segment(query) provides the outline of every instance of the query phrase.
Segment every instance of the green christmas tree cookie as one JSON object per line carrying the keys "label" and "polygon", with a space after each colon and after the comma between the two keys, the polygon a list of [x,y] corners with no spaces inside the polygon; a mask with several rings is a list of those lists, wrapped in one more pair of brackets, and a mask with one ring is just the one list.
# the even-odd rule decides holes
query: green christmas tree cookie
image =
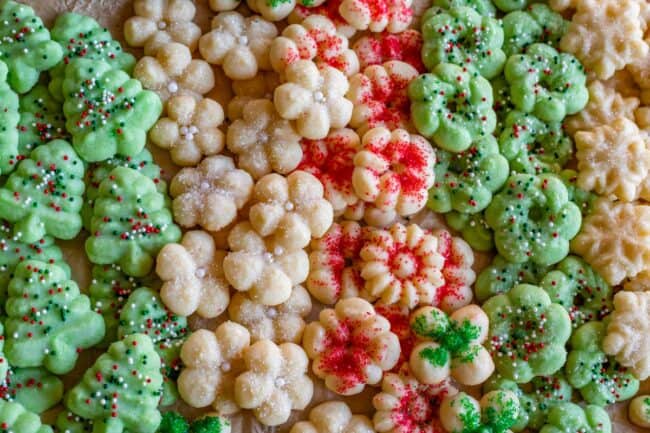
{"label": "green christmas tree cookie", "polygon": [[520,173],[537,174],[552,172],[557,173],[569,160],[573,152],[573,142],[564,132],[561,123],[545,123],[532,115],[513,110],[507,115],[499,140],[499,149],[502,155],[509,161],[511,171]]}
{"label": "green christmas tree cookie", "polygon": [[478,300],[482,302],[497,294],[505,293],[518,284],[528,284],[537,285],[547,273],[549,268],[545,266],[541,266],[531,262],[517,263],[512,263],[508,261],[501,256],[496,255],[489,266],[482,270],[478,276],[475,285],[475,294]]}
{"label": "green christmas tree cookie", "polygon": [[538,176],[525,174],[514,174],[507,180],[506,185],[493,199],[485,212],[485,218],[488,224],[494,230],[496,250],[507,260],[516,263],[530,261],[545,266],[557,263],[567,256],[569,249],[569,242],[579,231],[582,218],[579,208],[569,200],[567,189],[559,178],[551,174],[543,174]]}
{"label": "green christmas tree cookie", "polygon": [[87,16],[74,13],[66,13],[58,16],[51,31],[52,39],[60,44],[63,50],[63,60],[49,71],[51,79],[49,89],[53,96],[59,101],[63,101],[64,97],[62,89],[62,85],[66,68],[74,59],[83,58],[107,62],[112,68],[131,73],[135,63],[135,58],[123,50],[119,42],[113,39],[108,29],[103,27],[92,18]]}
{"label": "green christmas tree cookie", "polygon": [[478,251],[492,251],[494,248],[494,234],[486,222],[482,212],[472,214],[468,214],[452,211],[445,215],[445,220],[449,226],[460,233],[463,238],[471,247]]}
{"label": "green christmas tree cookie", "polygon": [[[8,70],[6,64],[0,60],[0,175],[5,175],[14,169],[17,162],[15,156],[18,152],[19,135],[17,127],[20,119],[19,108],[19,100],[18,96],[11,88],[7,82],[7,78]],[[0,45],[1,50],[2,44]]]}
{"label": "green christmas tree cookie", "polygon": [[125,71],[113,69],[110,64],[102,61],[80,58],[67,65],[62,87],[65,99],[63,110],[67,120],[66,127],[73,137],[72,142],[80,157],[89,162],[101,161],[118,154],[134,156],[141,152],[145,145],[147,132],[156,122],[162,111],[162,104],[159,97],[154,92],[143,90],[140,81],[131,78]]}
{"label": "green christmas tree cookie", "polygon": [[68,142],[61,140],[56,140],[38,147],[31,153],[29,158],[22,161],[0,190],[0,217],[14,224],[14,235],[19,236],[24,242],[33,243],[47,235],[61,239],[71,239],[77,236],[82,227],[79,211],[82,205],[82,196],[85,187],[83,181],[84,165]]}
{"label": "green christmas tree cookie", "polygon": [[585,261],[576,256],[569,256],[559,263],[554,270],[546,274],[539,284],[549,295],[552,301],[561,305],[568,311],[573,327],[576,328],[589,321],[602,319],[613,311],[612,298],[612,290],[602,277],[595,272]]}
{"label": "green christmas tree cookie", "polygon": [[542,42],[557,47],[560,40],[568,28],[568,21],[564,20],[562,16],[552,10],[545,4],[538,3],[532,5],[524,10],[519,10],[511,12],[504,17],[502,21],[504,36],[504,42],[503,49],[507,56],[523,52],[525,52],[527,47],[532,44]]}
{"label": "green christmas tree cookie", "polygon": [[62,400],[64,388],[63,382],[59,378],[40,368],[13,368],[9,370],[5,386],[1,388],[2,392],[1,398],[8,401],[15,401],[21,404],[29,411],[36,413],[41,413],[51,408]]}
{"label": "green christmas tree cookie", "polygon": [[160,373],[160,360],[149,337],[143,334],[128,335],[124,340],[113,343],[106,352],[97,359],[92,367],[85,372],[81,381],[69,391],[64,400],[67,408],[76,415],[93,421],[93,433],[123,433],[127,431],[142,433],[155,433],[161,421],[161,415],[157,408],[161,393],[163,379]]}
{"label": "green christmas tree cookie", "polygon": [[52,433],[52,427],[42,424],[38,415],[27,410],[20,403],[0,400],[0,432],[5,433]]}
{"label": "green christmas tree cookie", "polygon": [[130,295],[121,312],[119,322],[118,337],[123,338],[129,334],[142,333],[150,337],[161,360],[163,379],[163,395],[161,404],[165,406],[174,403],[178,395],[175,383],[180,371],[181,364],[180,355],[180,349],[188,333],[187,321],[185,317],[175,315],[165,307],[158,293],[148,288],[139,288]]}
{"label": "green christmas tree cookie", "polygon": [[536,430],[540,428],[545,424],[549,410],[556,405],[565,402],[571,401],[573,389],[565,379],[560,375],[536,377],[526,387],[525,392],[522,386],[511,380],[505,379],[497,374],[484,384],[483,389],[484,392],[499,390],[509,391],[515,394],[518,398],[521,409],[516,422],[510,429],[516,432],[521,431],[527,428]]}
{"label": "green christmas tree cookie", "polygon": [[499,152],[498,144],[493,136],[489,135],[479,139],[462,152],[454,153],[442,150],[437,151],[437,159],[434,169],[436,182],[429,191],[428,207],[436,212],[445,213],[453,210],[463,213],[477,213],[486,208],[492,200],[492,194],[502,186],[508,177],[508,162]]}
{"label": "green christmas tree cookie", "polygon": [[465,392],[461,392],[451,397],[446,397],[441,404],[440,417],[443,426],[448,432],[455,433],[508,433],[517,420],[521,409],[516,395],[510,391],[497,390],[485,394],[479,402]]}
{"label": "green christmas tree cookie", "polygon": [[571,324],[569,316],[565,309],[559,305],[552,303],[547,293],[539,287],[526,284],[519,284],[507,292],[488,299],[482,306],[489,318],[490,330],[488,338],[488,348],[492,355],[497,370],[501,376],[519,383],[526,383],[537,376],[549,376],[561,369],[565,362],[567,354],[564,346],[571,334]]}
{"label": "green christmas tree cookie", "polygon": [[606,355],[602,350],[601,345],[606,332],[606,323],[593,321],[584,324],[573,333],[570,340],[571,351],[569,353],[565,367],[565,374],[570,384],[579,391],[584,400],[588,403],[600,406],[605,406],[632,398],[637,392],[639,388],[639,381],[626,368],[622,366],[612,357]]}
{"label": "green christmas tree cookie", "polygon": [[143,149],[138,155],[132,157],[128,156],[116,155],[104,161],[92,163],[88,164],[85,178],[86,186],[85,201],[81,212],[84,225],[86,229],[90,230],[90,221],[95,200],[99,193],[99,186],[102,182],[114,168],[120,166],[127,167],[140,172],[154,181],[159,192],[163,194],[167,194],[167,184],[161,177],[161,168],[154,162],[151,154],[147,149]]}
{"label": "green christmas tree cookie", "polygon": [[589,97],[586,87],[586,76],[583,66],[572,54],[560,53],[550,45],[538,43],[529,46],[525,53],[513,55],[508,60],[504,69],[506,78],[509,83],[512,102],[518,110],[532,114],[545,122],[560,122],[568,115],[576,113],[584,108]]}
{"label": "green christmas tree cookie", "polygon": [[38,82],[41,71],[49,70],[60,61],[63,55],[61,47],[55,42],[50,39],[50,34],[48,30],[32,8],[11,0],[0,0],[0,52],[0,58],[8,65],[8,82],[17,93],[26,93]]}
{"label": "green christmas tree cookie", "polygon": [[564,433],[569,432],[592,433],[612,433],[612,428],[610,418],[606,411],[601,407],[594,405],[587,405],[584,408],[573,403],[567,402],[552,408],[549,413],[547,424],[542,427],[539,433]]}
{"label": "green christmas tree cookie", "polygon": [[91,347],[101,341],[104,335],[104,323],[102,317],[91,310],[88,297],[81,294],[75,282],[68,279],[65,271],[57,266],[34,260],[21,262],[15,269],[15,275],[9,285],[6,309],[8,317],[6,321],[6,340],[5,353],[11,365],[18,367],[38,367],[43,366],[55,374],[64,374],[72,370],[81,350]]}
{"label": "green christmas tree cookie", "polygon": [[91,235],[86,241],[85,248],[91,262],[97,264],[118,264],[127,275],[138,277],[146,276],[152,269],[154,257],[165,244],[179,241],[181,234],[180,229],[172,221],[171,213],[166,204],[166,197],[157,191],[155,182],[135,170],[123,167],[117,167],[111,171],[109,175],[100,185],[91,220]]}
{"label": "green christmas tree cookie", "polygon": [[431,70],[441,63],[450,63],[466,68],[472,72],[477,72],[485,78],[490,79],[500,74],[506,61],[506,56],[502,49],[504,34],[500,23],[497,19],[482,15],[470,7],[457,7],[428,16],[422,22],[422,33],[423,37],[422,60],[426,67]]}

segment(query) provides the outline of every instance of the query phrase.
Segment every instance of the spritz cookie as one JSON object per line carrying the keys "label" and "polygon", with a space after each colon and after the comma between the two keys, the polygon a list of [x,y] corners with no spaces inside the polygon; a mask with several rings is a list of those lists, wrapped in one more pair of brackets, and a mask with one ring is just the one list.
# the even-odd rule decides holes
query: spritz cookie
{"label": "spritz cookie", "polygon": [[413,11],[411,7],[412,0],[342,0],[338,9],[340,14],[351,26],[360,31],[367,30],[371,32],[379,32],[386,31],[390,33],[399,33],[405,30],[410,24],[413,17]]}
{"label": "spritz cookie", "polygon": [[376,433],[369,418],[363,415],[353,415],[350,409],[346,403],[339,401],[330,401],[321,404],[313,408],[309,414],[309,420],[297,422],[288,433],[330,433],[334,432],[349,433]]}
{"label": "spritz cookie", "polygon": [[421,51],[423,42],[421,33],[413,29],[408,29],[397,34],[385,33],[375,33],[358,39],[352,47],[357,54],[361,70],[372,65],[380,65],[392,60],[398,60],[409,64],[415,68],[419,72],[423,72],[425,69],[421,59]]}

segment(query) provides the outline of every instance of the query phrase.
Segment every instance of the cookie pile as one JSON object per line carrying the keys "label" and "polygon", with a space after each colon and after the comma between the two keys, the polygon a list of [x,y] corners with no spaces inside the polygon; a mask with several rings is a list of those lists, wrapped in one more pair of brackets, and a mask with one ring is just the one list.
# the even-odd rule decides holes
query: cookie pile
{"label": "cookie pile", "polygon": [[[408,0],[211,0],[211,29],[201,29],[194,21],[197,7],[189,0],[133,0],[134,15],[123,24],[125,41],[144,53],[138,60],[91,17],[63,13],[48,31],[32,9],[11,0],[0,0],[0,293],[2,311],[0,349],[0,432],[38,433],[229,433],[233,415],[248,410],[261,426],[281,426],[291,433],[464,433],[521,431],[611,433],[607,406],[633,398],[650,372],[648,279],[650,275],[650,154],[648,5],[640,0],[549,0],[549,4],[519,0],[435,0],[424,9]],[[83,231],[92,274],[90,287],[79,289],[56,241],[77,238]],[[342,397],[373,393],[374,416],[354,414],[342,398],[320,403],[300,418],[293,415],[311,406],[316,386]],[[69,390],[58,377],[73,371],[81,351],[95,347],[103,352]],[[638,396],[629,404],[631,422],[650,427],[650,397]],[[167,183],[146,144],[166,150],[179,170]],[[210,413],[192,422],[170,409],[185,405]],[[54,427],[42,424],[38,415],[62,402]],[[210,329],[190,329],[188,316],[204,319]],[[475,264],[475,250],[492,259],[484,269]],[[233,95],[224,100],[223,80]]]}

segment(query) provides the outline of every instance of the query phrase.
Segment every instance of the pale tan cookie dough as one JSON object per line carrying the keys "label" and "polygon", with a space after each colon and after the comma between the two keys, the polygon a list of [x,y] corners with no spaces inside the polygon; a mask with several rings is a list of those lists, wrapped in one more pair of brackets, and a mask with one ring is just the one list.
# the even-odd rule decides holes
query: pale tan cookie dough
{"label": "pale tan cookie dough", "polygon": [[313,408],[309,414],[309,420],[297,422],[288,433],[375,433],[371,422],[365,415],[353,415],[348,405],[340,401],[330,401],[321,404]]}
{"label": "pale tan cookie dough", "polygon": [[650,206],[641,204],[614,202],[605,198],[600,198],[594,205],[590,214],[584,219],[580,233],[571,242],[571,250],[580,255],[611,285],[618,285],[626,278],[632,278],[641,272],[648,269],[650,261]]}
{"label": "pale tan cookie dough", "polygon": [[347,38],[337,32],[336,26],[326,17],[319,15],[311,15],[300,24],[291,24],[283,31],[281,36],[275,39],[271,45],[269,54],[271,63],[275,71],[282,74],[288,66],[298,60],[314,60],[319,67],[326,65],[336,68],[348,76],[355,74],[359,71],[359,63],[356,53],[349,48]]}
{"label": "pale tan cookie dough", "polygon": [[258,71],[257,75],[251,79],[247,80],[236,80],[232,81],[232,88],[234,95],[227,105],[227,115],[230,120],[234,121],[242,117],[244,108],[247,103],[256,99],[263,99],[272,100],[274,90],[280,83],[280,79],[277,73],[266,71]]}
{"label": "pale tan cookie dough", "polygon": [[220,415],[229,415],[238,412],[240,408],[234,399],[233,383],[237,374],[243,370],[242,359],[243,351],[249,347],[250,339],[248,330],[244,327],[233,322],[224,322],[213,332],[203,329],[198,330],[192,333],[181,349],[181,359],[185,365],[177,381],[179,393],[185,402],[193,407],[199,408],[211,405]]}
{"label": "pale tan cookie dough", "polygon": [[134,16],[124,22],[124,37],[129,45],[135,47],[144,47],[144,55],[154,55],[164,45],[170,42],[177,42],[187,46],[191,51],[195,51],[202,30],[193,22],[196,12],[196,5],[191,0],[133,0]]}
{"label": "pale tan cookie dough", "polygon": [[198,101],[190,96],[174,96],[168,100],[166,107],[167,117],[160,118],[149,133],[149,139],[160,148],[169,150],[173,163],[182,166],[193,166],[198,164],[203,157],[218,154],[223,150],[225,143],[225,135],[219,128],[223,122],[225,117],[223,109],[219,103],[209,98],[203,98]]}
{"label": "pale tan cookie dough", "polygon": [[293,287],[305,281],[309,271],[309,259],[307,253],[302,249],[289,251],[260,236],[255,230],[249,221],[235,224],[228,236],[229,252],[224,260],[224,270],[226,278],[235,289],[242,292],[248,292],[251,299],[262,304],[272,306],[280,304],[290,299]]}
{"label": "pale tan cookie dough", "polygon": [[638,426],[646,428],[650,428],[650,395],[640,395],[635,398],[631,401],[629,405],[628,414],[630,421]]}
{"label": "pale tan cookie dough", "polygon": [[337,69],[328,66],[318,67],[313,61],[305,60],[298,60],[288,66],[285,70],[286,82],[275,89],[274,96],[274,103],[279,115],[285,119],[295,121],[296,129],[301,136],[313,140],[325,138],[331,128],[341,128],[346,127],[351,118],[353,106],[351,102],[345,98],[349,85],[347,77]]}
{"label": "pale tan cookie dough", "polygon": [[209,0],[209,5],[212,10],[218,12],[228,11],[236,9],[240,4],[242,0]]}
{"label": "pale tan cookie dough", "polygon": [[249,211],[249,219],[253,227],[261,236],[269,238],[275,245],[289,251],[305,248],[313,238],[321,238],[333,223],[333,212],[331,204],[323,198],[324,192],[323,187],[316,177],[304,171],[296,171],[285,177],[278,174],[269,174],[260,179],[254,187],[252,205]]}
{"label": "pale tan cookie dough", "polygon": [[228,129],[226,139],[228,149],[238,157],[238,165],[257,179],[273,171],[283,174],[288,174],[296,168],[302,159],[302,149],[300,143],[300,137],[296,132],[290,122],[280,117],[271,101],[264,99],[257,99],[249,102],[244,106],[241,118],[234,121]]}
{"label": "pale tan cookie dough", "polygon": [[607,333],[603,341],[603,349],[606,354],[614,356],[621,365],[629,368],[632,374],[640,380],[644,380],[650,377],[650,292],[641,292],[621,291],[614,296],[614,311],[611,316],[611,320],[607,328]]}
{"label": "pale tan cookie dough", "polygon": [[267,70],[271,68],[269,57],[269,49],[273,40],[277,35],[277,30],[274,24],[269,22],[258,16],[245,17],[236,11],[219,13],[212,21],[212,30],[201,37],[199,44],[199,50],[203,58],[210,63],[222,66],[226,76],[234,80],[245,80],[254,78],[260,69]]}
{"label": "pale tan cookie dough", "polygon": [[234,386],[235,399],[241,408],[251,409],[255,417],[264,425],[271,426],[279,425],[286,422],[289,418],[292,410],[303,410],[310,402],[313,395],[313,383],[307,374],[309,361],[302,347],[292,343],[284,343],[279,346],[268,340],[260,340],[246,349],[244,353],[245,371],[236,378]]}
{"label": "pale tan cookie dough", "polygon": [[399,359],[400,347],[398,337],[390,331],[390,323],[383,317],[378,315],[371,304],[359,298],[347,298],[338,302],[335,307],[322,310],[318,321],[310,322],[304,330],[303,345],[312,363],[312,369],[315,375],[324,380],[327,388],[341,395],[352,395],[360,393],[368,385],[380,383],[384,372],[393,368]]}
{"label": "pale tan cookie dough", "polygon": [[156,272],[163,282],[160,294],[165,305],[173,312],[182,316],[189,316],[195,312],[200,316],[206,318],[218,317],[227,308],[230,301],[230,287],[224,276],[222,263],[227,252],[216,249],[214,240],[210,234],[203,231],[189,231],[184,234],[181,243],[171,243],[164,246],[158,254],[156,264]]}
{"label": "pale tan cookie dough", "polygon": [[238,212],[247,202],[252,195],[253,187],[253,180],[247,172],[236,168],[234,161],[228,157],[219,155],[206,158],[196,167],[188,167],[181,170],[172,180],[170,187],[170,194],[173,198],[173,211],[175,221],[184,227],[189,228],[199,226],[209,231],[219,231],[235,221]]}
{"label": "pale tan cookie dough", "polygon": [[305,288],[299,285],[294,287],[288,300],[276,306],[267,306],[253,300],[244,293],[238,293],[234,295],[228,308],[229,318],[245,326],[249,329],[253,341],[267,339],[279,344],[286,342],[300,343],[305,325],[305,317],[312,311],[312,303],[309,294]]}

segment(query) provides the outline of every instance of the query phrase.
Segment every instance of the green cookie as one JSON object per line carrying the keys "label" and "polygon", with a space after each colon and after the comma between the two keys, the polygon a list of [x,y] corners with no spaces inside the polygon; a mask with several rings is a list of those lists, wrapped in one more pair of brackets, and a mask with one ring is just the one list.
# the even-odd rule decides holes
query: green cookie
{"label": "green cookie", "polygon": [[568,115],[577,113],[585,107],[589,97],[586,85],[586,76],[583,66],[572,54],[560,53],[549,45],[537,43],[529,46],[525,53],[512,55],[508,60],[505,67],[505,76],[510,86],[510,92],[513,103],[518,110],[532,114],[545,122],[560,122]]}
{"label": "green cookie", "polygon": [[598,196],[588,191],[583,190],[577,186],[577,171],[570,169],[565,169],[560,172],[559,175],[567,188],[569,195],[569,199],[577,205],[581,211],[583,217],[589,214]]}
{"label": "green cookie", "polygon": [[609,416],[605,410],[598,406],[592,405],[587,405],[584,408],[573,403],[568,402],[555,406],[550,410],[547,423],[540,431],[540,433],[564,433],[569,432],[592,433],[612,433],[612,428]]}
{"label": "green cookie", "polygon": [[164,413],[161,422],[158,433],[231,433],[231,423],[227,418],[219,416],[205,416],[190,422],[177,412],[170,411]]}
{"label": "green cookie", "polygon": [[[483,16],[494,17],[496,14],[496,9],[491,0],[434,0],[432,5],[439,7],[439,8],[450,9],[462,7],[470,7]],[[424,22],[424,18],[420,22]]]}
{"label": "green cookie", "polygon": [[65,374],[72,370],[81,351],[93,346],[101,341],[104,336],[104,323],[102,317],[91,310],[88,297],[81,294],[75,282],[69,279],[65,271],[57,266],[34,260],[21,262],[16,268],[14,277],[9,284],[8,297],[6,304],[6,344],[5,351],[11,365],[17,367],[38,367],[43,366],[55,374]]}
{"label": "green cookie", "polygon": [[538,265],[532,262],[516,263],[512,263],[508,261],[501,256],[497,255],[489,266],[484,269],[478,276],[475,285],[475,293],[478,300],[482,302],[495,295],[505,293],[518,284],[528,284],[537,285],[542,279],[548,271],[548,267]]}
{"label": "green cookie", "polygon": [[154,92],[143,90],[140,82],[129,77],[127,73],[118,69],[112,69],[111,65],[103,61],[80,58],[71,62],[66,69],[62,87],[65,99],[63,110],[67,120],[65,125],[73,138],[72,142],[79,155],[87,162],[103,161],[117,154],[134,156],[141,152],[146,142],[147,132],[156,122],[162,111],[162,104],[159,97]]}
{"label": "green cookie", "polygon": [[504,36],[504,42],[503,49],[506,55],[510,56],[518,53],[525,52],[528,46],[535,43],[545,43],[555,47],[559,46],[559,42],[566,31],[569,23],[559,14],[550,9],[546,4],[534,4],[523,10],[518,10],[508,13],[502,20]]}
{"label": "green cookie", "polygon": [[56,140],[38,147],[31,153],[29,158],[22,161],[0,190],[0,217],[14,224],[14,235],[25,242],[33,243],[47,235],[61,239],[71,239],[77,236],[82,227],[79,211],[82,205],[84,167],[74,150],[68,143],[62,140]]}
{"label": "green cookie", "polygon": [[117,155],[104,161],[88,164],[85,177],[86,187],[85,201],[81,213],[84,226],[87,230],[90,230],[90,220],[92,216],[94,201],[97,197],[99,193],[99,186],[102,182],[114,168],[120,166],[127,167],[140,172],[154,181],[159,192],[163,194],[167,194],[167,184],[161,177],[161,168],[154,162],[151,154],[147,149],[143,149],[138,155],[132,157],[128,156]]}
{"label": "green cookie", "polygon": [[4,353],[5,337],[5,331],[4,327],[0,321],[0,383],[4,382],[4,380],[7,376],[9,369],[9,364],[7,358]]}
{"label": "green cookie", "polygon": [[526,7],[528,3],[528,0],[493,0],[493,2],[498,9],[503,12],[509,12],[522,9]]}
{"label": "green cookie", "polygon": [[91,262],[97,264],[118,264],[126,275],[137,277],[145,276],[151,271],[154,258],[162,247],[168,243],[177,242],[181,236],[181,231],[174,223],[164,195],[157,191],[155,182],[135,170],[123,167],[117,167],[111,171],[108,177],[100,184],[98,197],[95,201],[91,223],[91,236],[86,240],[85,249]]}
{"label": "green cookie", "polygon": [[84,419],[69,411],[63,410],[58,415],[55,423],[56,433],[92,433],[93,425],[92,421]]}
{"label": "green cookie", "polygon": [[472,72],[477,72],[485,78],[490,79],[500,74],[506,61],[506,56],[502,49],[504,34],[500,23],[497,19],[482,15],[470,7],[459,7],[440,12],[422,21],[422,32],[423,38],[422,59],[427,69],[432,70],[440,63],[449,63],[463,67]]}
{"label": "green cookie", "polygon": [[602,277],[595,272],[587,263],[577,256],[569,256],[559,263],[556,269],[546,274],[539,284],[549,295],[552,301],[561,305],[568,311],[573,327],[576,328],[589,321],[602,319],[613,311],[612,298],[612,290]]}
{"label": "green cookie", "polygon": [[569,253],[569,242],[579,231],[582,218],[579,208],[569,200],[567,189],[559,178],[550,174],[543,174],[538,176],[525,174],[514,174],[508,180],[505,187],[495,196],[485,212],[485,219],[495,234],[495,244],[499,254],[509,261],[516,263],[530,261],[543,266],[552,265],[562,260]]}
{"label": "green cookie", "polygon": [[606,332],[606,323],[594,321],[586,323],[577,329],[573,334],[570,341],[571,350],[569,353],[565,367],[565,373],[570,385],[579,390],[582,397],[587,403],[599,406],[605,406],[632,398],[637,392],[639,388],[639,381],[626,368],[622,366],[612,357],[607,356],[602,350],[601,345]]}
{"label": "green cookie", "polygon": [[185,338],[190,334],[186,318],[174,314],[166,308],[157,292],[147,288],[140,288],[132,292],[122,309],[119,320],[118,338],[123,338],[128,335],[136,333],[142,333],[150,337],[161,360],[163,379],[163,393],[161,405],[166,406],[176,401],[178,395],[175,382],[180,372],[181,363],[180,356],[180,350]]}
{"label": "green cookie", "polygon": [[499,140],[499,149],[501,153],[509,161],[510,169],[514,172],[531,174],[556,173],[569,161],[573,152],[573,142],[564,132],[561,123],[546,123],[532,115],[513,110],[507,115]]}
{"label": "green cookie", "polygon": [[7,76],[8,70],[6,64],[0,61],[0,175],[4,175],[12,171],[17,163],[16,156],[18,152],[19,135],[18,132],[18,124],[20,119],[19,108],[19,100],[18,96],[11,88],[7,82]]}
{"label": "green cookie", "polygon": [[62,59],[63,53],[61,47],[55,42],[50,39],[50,33],[41,20],[30,7],[11,0],[0,0],[0,45],[0,59],[8,65],[8,81],[11,87],[18,93],[27,93],[39,80],[40,72],[50,69]]}
{"label": "green cookie", "polygon": [[63,60],[49,71],[51,79],[48,89],[57,100],[63,101],[64,97],[62,90],[62,85],[66,68],[74,59],[83,58],[107,62],[112,68],[122,70],[130,74],[135,64],[135,58],[130,54],[124,51],[118,41],[114,41],[109,31],[90,17],[74,13],[66,13],[58,16],[51,32],[52,39],[60,44],[63,50]]}
{"label": "green cookie", "polygon": [[491,353],[498,373],[505,378],[520,383],[526,383],[538,376],[549,376],[560,370],[565,363],[567,354],[564,346],[571,334],[571,324],[569,316],[565,309],[559,305],[552,303],[550,297],[539,287],[526,284],[519,284],[507,292],[490,298],[482,306],[489,318],[490,329],[487,346]]}
{"label": "green cookie", "polygon": [[6,400],[15,401],[21,404],[29,411],[36,413],[41,413],[51,408],[62,400],[64,387],[63,383],[59,378],[40,368],[17,368],[10,370],[7,379],[5,394],[3,398]]}
{"label": "green cookie", "polygon": [[485,394],[481,400],[481,407],[478,406],[476,400],[464,392],[461,392],[452,397],[445,397],[450,400],[446,403],[451,406],[450,414],[454,419],[453,424],[463,427],[450,432],[453,433],[508,433],[517,420],[521,409],[516,395],[512,392],[500,390],[496,390]]}
{"label": "green cookie", "polygon": [[151,339],[144,334],[133,334],[111,345],[106,353],[102,354],[84,374],[80,382],[68,392],[65,398],[65,405],[73,413],[83,418],[93,421],[93,433],[123,433],[127,430],[140,433],[155,433],[161,421],[161,415],[157,408],[161,393],[163,379],[160,373],[160,360],[154,349]]}
{"label": "green cookie", "polygon": [[436,66],[431,73],[423,74],[410,83],[408,91],[412,103],[411,108],[413,122],[420,133],[426,137],[431,138],[439,147],[452,152],[460,152],[468,148],[479,139],[488,136],[494,131],[496,124],[496,115],[492,108],[493,97],[491,84],[480,75],[472,74],[455,65],[444,63]]}
{"label": "green cookie", "polygon": [[509,84],[502,75],[491,81],[493,92],[493,108],[496,114],[497,120],[496,126],[494,134],[497,138],[502,133],[504,126],[505,120],[510,112],[515,109],[510,93]]}
{"label": "green cookie", "polygon": [[446,222],[450,227],[459,232],[464,240],[473,248],[478,251],[487,252],[492,251],[494,247],[493,232],[484,220],[484,216],[482,212],[473,214],[464,214],[452,211],[445,215]]}
{"label": "green cookie", "polygon": [[429,199],[426,205],[435,212],[444,213],[454,210],[463,213],[473,214],[481,211],[487,207],[492,199],[492,194],[502,187],[508,176],[508,161],[500,154],[496,139],[490,135],[478,140],[467,149],[461,152],[454,153],[441,150],[437,152],[437,159],[434,169],[436,182],[429,191]]}
{"label": "green cookie", "polygon": [[4,433],[52,433],[52,427],[42,424],[38,415],[27,410],[20,404],[16,402],[11,402],[0,399],[0,431]]}

